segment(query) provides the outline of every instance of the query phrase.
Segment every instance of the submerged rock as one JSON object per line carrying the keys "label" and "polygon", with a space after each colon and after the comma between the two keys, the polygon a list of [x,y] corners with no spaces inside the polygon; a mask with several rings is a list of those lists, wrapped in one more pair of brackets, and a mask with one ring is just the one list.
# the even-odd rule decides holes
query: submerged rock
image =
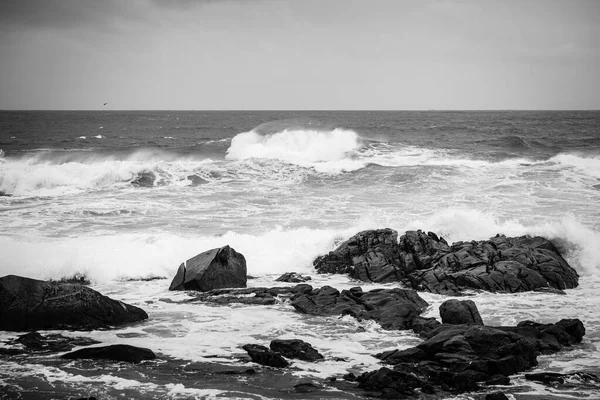
{"label": "submerged rock", "polygon": [[134,363],[139,363],[144,360],[152,360],[156,358],[156,355],[149,349],[122,344],[115,345],[87,348],[82,349],[62,355],[61,358],[68,359],[101,359]]}
{"label": "submerged rock", "polygon": [[284,368],[289,366],[289,362],[278,353],[271,350],[264,346],[256,344],[248,344],[241,347],[247,351],[253,362],[263,365],[279,368]]}
{"label": "submerged rock", "polygon": [[551,242],[541,237],[524,236],[512,238],[500,235],[484,241],[458,242],[451,245],[433,232],[408,231],[398,239],[396,230],[380,229],[360,232],[328,254],[317,258],[313,263],[318,273],[343,273],[367,282],[383,282],[402,281],[418,290],[442,294],[456,295],[467,288],[490,291],[517,292],[536,290],[541,291],[570,289],[578,286],[578,274],[566,261]]}
{"label": "submerged rock", "polygon": [[246,275],[247,273],[246,261],[243,255],[228,246],[209,250],[194,257],[181,264],[168,290],[193,290],[205,292],[213,289],[228,288],[242,288],[246,287],[247,279]]}
{"label": "submerged rock", "polygon": [[310,362],[320,360],[324,358],[321,354],[308,343],[298,339],[292,339],[288,340],[273,340],[270,344],[270,349],[288,358],[292,358]]}
{"label": "submerged rock", "polygon": [[311,276],[304,276],[295,272],[289,272],[282,275],[278,278],[277,277],[276,281],[281,282],[285,282],[298,283],[305,282],[311,280]]}
{"label": "submerged rock", "polygon": [[138,173],[135,177],[131,182],[132,187],[133,186],[140,187],[153,187],[155,183],[156,180],[156,176],[154,172],[150,171],[143,171],[139,173]]}
{"label": "submerged rock", "polygon": [[137,307],[111,299],[88,287],[77,284],[69,284],[54,282],[49,282],[12,275],[0,278],[0,329],[14,331],[59,329],[78,330],[90,330],[104,328],[127,323],[140,321],[149,318],[145,311]]}

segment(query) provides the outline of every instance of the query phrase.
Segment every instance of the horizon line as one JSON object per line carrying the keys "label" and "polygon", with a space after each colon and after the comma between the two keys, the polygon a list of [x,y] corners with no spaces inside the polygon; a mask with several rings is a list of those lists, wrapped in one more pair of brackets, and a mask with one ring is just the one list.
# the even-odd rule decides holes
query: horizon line
{"label": "horizon line", "polygon": [[0,109],[0,112],[521,112],[525,111],[538,112],[589,112],[600,111],[600,108],[596,109],[105,109],[99,108],[97,109]]}

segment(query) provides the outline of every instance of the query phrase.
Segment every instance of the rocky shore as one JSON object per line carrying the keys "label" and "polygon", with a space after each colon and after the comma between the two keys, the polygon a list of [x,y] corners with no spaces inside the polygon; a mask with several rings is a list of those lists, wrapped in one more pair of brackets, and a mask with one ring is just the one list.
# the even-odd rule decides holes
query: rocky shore
{"label": "rocky shore", "polygon": [[[579,344],[585,335],[585,326],[576,316],[547,324],[524,320],[513,326],[485,326],[475,303],[470,300],[449,299],[440,304],[440,320],[421,316],[429,305],[417,291],[449,295],[462,295],[468,290],[517,292],[533,290],[544,290],[559,293],[578,285],[578,276],[551,242],[541,237],[508,238],[500,235],[485,241],[459,242],[451,245],[432,232],[410,231],[399,237],[391,228],[358,233],[328,254],[314,260],[315,272],[343,274],[364,282],[398,282],[398,287],[364,290],[359,286],[341,291],[330,286],[316,288],[306,283],[311,278],[290,272],[275,280],[289,285],[247,288],[246,262],[244,256],[228,246],[206,251],[181,265],[169,290],[187,290],[188,299],[170,302],[192,304],[267,306],[282,303],[304,316],[350,316],[360,321],[374,321],[386,330],[409,330],[422,339],[418,345],[401,349],[385,349],[371,355],[383,365],[373,370],[299,383],[289,388],[289,393],[326,393],[331,387],[353,398],[437,398],[467,392],[480,393],[490,399],[503,397],[494,388],[498,385],[509,385],[513,375],[530,370],[538,364],[537,357],[563,351]],[[0,278],[0,329],[26,333],[0,347],[0,358],[15,361],[38,354],[55,355],[53,363],[82,359],[97,362],[120,362],[147,376],[171,377],[173,383],[185,375],[189,366],[153,350],[120,343],[105,345],[86,338],[39,332],[44,330],[83,331],[106,329],[125,324],[141,324],[149,316],[142,309],[109,298],[83,285],[70,283],[48,282],[10,275]],[[265,379],[286,376],[296,361],[316,363],[329,360],[309,343],[299,339],[282,339],[274,337],[268,342],[247,343],[239,349],[248,355],[231,354],[243,363],[251,360],[258,367],[233,369],[230,375],[245,374],[250,379]],[[564,381],[569,376],[542,372],[528,375],[530,379],[548,384]],[[571,375],[599,383],[597,376],[573,370]],[[224,368],[217,363],[200,363],[205,370],[219,371]]]}

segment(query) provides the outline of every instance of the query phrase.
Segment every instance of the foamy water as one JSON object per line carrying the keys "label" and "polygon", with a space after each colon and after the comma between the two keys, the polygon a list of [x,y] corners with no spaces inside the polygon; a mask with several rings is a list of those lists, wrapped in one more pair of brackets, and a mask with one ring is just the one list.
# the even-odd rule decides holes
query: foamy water
{"label": "foamy water", "polygon": [[[153,115],[162,129],[133,115],[106,117],[94,115],[89,125],[76,119],[59,148],[40,133],[40,140],[6,132],[0,164],[0,240],[0,275],[17,274],[42,279],[67,277],[83,272],[103,294],[143,307],[151,318],[141,325],[85,334],[106,343],[127,343],[150,348],[166,356],[192,361],[218,360],[223,363],[236,363],[232,356],[244,354],[240,346],[249,343],[267,344],[275,338],[298,338],[309,342],[328,358],[319,364],[295,362],[297,377],[321,377],[363,372],[380,366],[372,354],[392,348],[411,347],[420,341],[413,333],[384,331],[376,324],[347,318],[300,316],[285,302],[269,306],[212,306],[198,303],[176,304],[188,295],[166,290],[180,263],[203,251],[228,244],[246,257],[251,286],[276,286],[275,279],[283,273],[293,271],[313,276],[312,286],[330,285],[340,289],[361,285],[366,290],[375,287],[340,276],[315,275],[311,261],[362,229],[389,227],[400,231],[422,229],[438,233],[449,241],[478,240],[497,235],[541,235],[553,240],[580,275],[580,286],[560,296],[536,293],[472,295],[487,325],[513,324],[526,319],[552,323],[562,318],[581,318],[587,330],[581,348],[542,358],[539,370],[600,372],[600,319],[598,294],[600,279],[600,148],[575,131],[555,138],[544,136],[544,117],[534,123],[540,125],[534,136],[497,138],[486,133],[487,117],[458,115],[417,116],[324,114],[321,118],[336,118],[337,127],[279,125],[268,131],[262,125],[234,126],[231,132],[214,133],[219,127],[255,117],[235,114]],[[1,365],[0,380],[17,384],[33,374],[48,382],[60,381],[94,390],[102,379],[115,390],[122,387],[141,387],[158,398],[219,397],[226,393],[216,384],[199,390],[176,382],[156,384],[111,372],[110,377],[79,377],[75,371],[38,362],[31,365]],[[567,396],[515,377],[518,385],[547,398]],[[444,296],[421,294],[431,305],[425,315],[436,316]],[[130,184],[141,174],[150,172],[157,178],[147,188]],[[474,118],[477,131],[462,133],[463,119]],[[152,282],[127,281],[151,277],[165,277]],[[583,398],[593,392],[587,389],[574,396]],[[206,126],[200,138],[195,126]],[[15,334],[1,333],[2,341]],[[516,123],[531,123],[516,116]]]}

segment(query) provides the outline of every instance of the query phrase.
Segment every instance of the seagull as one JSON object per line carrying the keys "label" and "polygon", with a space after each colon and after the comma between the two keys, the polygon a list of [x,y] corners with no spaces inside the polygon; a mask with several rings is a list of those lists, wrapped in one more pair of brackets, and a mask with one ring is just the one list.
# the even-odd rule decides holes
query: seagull
{"label": "seagull", "polygon": [[106,106],[108,103],[106,102],[102,105]]}

